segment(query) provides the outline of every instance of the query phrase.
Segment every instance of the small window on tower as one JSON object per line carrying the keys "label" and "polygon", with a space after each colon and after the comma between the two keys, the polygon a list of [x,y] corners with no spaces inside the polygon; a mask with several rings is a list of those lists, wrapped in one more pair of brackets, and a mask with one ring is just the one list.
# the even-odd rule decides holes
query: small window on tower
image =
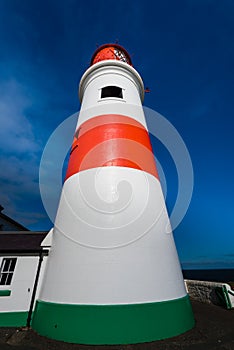
{"label": "small window on tower", "polygon": [[122,89],[120,87],[114,86],[108,86],[103,88],[102,87],[101,94],[101,98],[114,97],[119,98],[123,98],[123,96]]}

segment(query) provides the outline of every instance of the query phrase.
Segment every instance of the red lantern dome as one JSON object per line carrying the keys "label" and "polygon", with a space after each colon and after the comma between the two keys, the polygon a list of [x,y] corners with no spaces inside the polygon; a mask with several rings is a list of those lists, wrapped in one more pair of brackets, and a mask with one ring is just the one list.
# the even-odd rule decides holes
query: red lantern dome
{"label": "red lantern dome", "polygon": [[92,65],[98,62],[105,60],[118,60],[126,63],[130,65],[132,65],[131,59],[130,56],[126,50],[121,46],[117,44],[105,44],[101,46],[97,48],[97,49],[92,56],[90,65]]}

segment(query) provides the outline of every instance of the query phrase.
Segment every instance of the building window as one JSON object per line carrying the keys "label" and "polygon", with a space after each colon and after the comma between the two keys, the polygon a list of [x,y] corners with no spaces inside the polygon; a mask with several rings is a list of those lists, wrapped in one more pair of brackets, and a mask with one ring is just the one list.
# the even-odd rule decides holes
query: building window
{"label": "building window", "polygon": [[10,285],[12,280],[13,274],[16,264],[16,262],[17,258],[4,258],[2,261],[1,267],[0,270],[0,285]]}
{"label": "building window", "polygon": [[101,89],[101,98],[114,97],[119,98],[123,98],[123,96],[122,89],[120,87],[114,86],[108,86]]}

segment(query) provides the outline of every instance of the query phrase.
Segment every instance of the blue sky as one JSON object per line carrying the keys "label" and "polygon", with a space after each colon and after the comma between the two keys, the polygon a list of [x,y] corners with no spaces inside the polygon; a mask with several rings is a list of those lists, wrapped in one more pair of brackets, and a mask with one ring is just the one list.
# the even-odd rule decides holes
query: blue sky
{"label": "blue sky", "polygon": [[[80,78],[87,67],[97,45],[118,40],[130,53],[135,67],[141,74],[146,85],[152,91],[146,95],[144,104],[166,117],[176,128],[185,141],[193,163],[195,179],[193,198],[186,216],[174,233],[181,262],[187,267],[234,266],[233,191],[234,168],[233,159],[234,140],[233,136],[234,84],[234,4],[232,0],[138,1],[119,1],[108,3],[104,1],[33,1],[1,0],[0,5],[0,143],[1,147],[0,170],[0,202],[5,208],[4,212],[29,228],[40,230],[49,229],[51,225],[45,212],[39,195],[38,176],[39,164],[43,149],[49,136],[62,121],[79,109],[77,89]],[[176,197],[176,172],[170,157],[152,136],[153,148],[166,173],[168,189],[167,204],[170,212]]]}

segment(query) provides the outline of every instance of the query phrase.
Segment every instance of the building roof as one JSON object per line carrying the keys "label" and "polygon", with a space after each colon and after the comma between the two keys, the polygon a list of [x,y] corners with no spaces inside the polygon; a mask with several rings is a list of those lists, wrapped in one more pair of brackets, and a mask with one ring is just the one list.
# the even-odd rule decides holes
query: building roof
{"label": "building roof", "polygon": [[0,207],[0,219],[2,218],[4,220],[8,222],[14,226],[15,226],[15,229],[22,231],[29,231],[28,229],[16,221],[11,218],[5,214],[4,214],[1,212],[5,209],[4,208],[1,204]]}
{"label": "building roof", "polygon": [[5,231],[1,232],[0,233],[0,253],[38,253],[42,251],[41,242],[43,241],[46,236],[48,232],[46,231],[41,232],[23,231]]}

